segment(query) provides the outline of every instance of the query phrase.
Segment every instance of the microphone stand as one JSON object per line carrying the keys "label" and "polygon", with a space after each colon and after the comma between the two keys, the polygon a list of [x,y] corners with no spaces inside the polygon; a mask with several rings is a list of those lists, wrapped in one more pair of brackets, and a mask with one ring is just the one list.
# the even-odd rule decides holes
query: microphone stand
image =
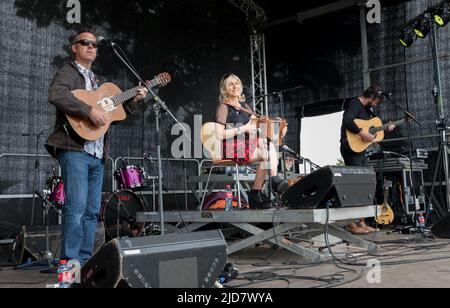
{"label": "microphone stand", "polygon": [[[280,109],[281,114],[280,114],[282,118],[285,118],[284,101],[284,93],[287,91],[281,91],[277,92],[274,92],[274,95],[277,95],[277,98],[281,108]],[[286,152],[284,148],[283,147],[281,148],[282,152],[282,166],[283,176],[284,180],[287,180],[286,162]]]}
{"label": "microphone stand", "polygon": [[[418,198],[415,186],[414,175],[414,165],[412,155],[412,148],[411,129],[411,125],[408,120],[408,139],[409,157],[409,161],[411,190],[414,200],[414,219],[413,224],[417,225],[416,220],[417,222],[417,213],[420,209],[418,202]],[[420,126],[423,124],[417,120],[414,115],[413,115],[407,110],[391,99],[389,96],[385,95],[386,100],[392,104],[398,109],[402,111],[405,115],[405,119],[414,121],[416,123]],[[406,199],[406,206],[408,210],[409,204],[407,198]],[[425,235],[419,227],[418,229],[425,238]],[[424,209],[426,210],[426,204]]]}
{"label": "microphone stand", "polygon": [[[303,88],[303,85],[300,85],[293,88],[286,89],[280,91],[254,97],[246,101],[246,103],[253,101],[256,99],[265,98],[271,96],[277,96],[281,105],[281,116],[285,119],[284,100],[284,93],[292,92],[297,90]],[[268,196],[273,204],[274,202],[272,195],[272,190],[271,167],[270,148],[271,140],[267,137],[267,152],[269,160],[268,163],[269,167],[268,174]],[[282,167],[284,180],[287,180],[287,175],[285,163],[286,152],[282,147]]]}
{"label": "microphone stand", "polygon": [[24,269],[28,267],[36,265],[39,266],[44,266],[48,268],[43,270],[39,272],[49,274],[56,273],[57,269],[56,263],[54,267],[55,257],[50,248],[50,209],[54,211],[57,215],[61,216],[60,212],[54,208],[54,205],[50,202],[45,194],[43,194],[36,190],[34,193],[37,196],[43,201],[42,207],[44,211],[45,225],[45,251],[41,251],[41,258],[37,258],[37,260],[33,262],[20,265],[16,266],[15,269]]}
{"label": "microphone stand", "polygon": [[[245,103],[249,103],[256,99],[258,99],[272,96],[276,96],[280,97],[280,93],[282,98],[284,94],[285,93],[292,92],[302,88],[305,86],[301,85],[300,85],[293,88],[282,90],[263,95],[252,97],[246,100]],[[284,105],[282,111],[281,110],[283,117],[284,115]],[[284,99],[283,102],[284,104]]]}
{"label": "microphone stand", "polygon": [[171,117],[175,123],[179,124],[183,130],[186,136],[190,139],[185,128],[179,121],[170,111],[167,106],[165,102],[157,95],[154,92],[147,84],[137,71],[118,51],[118,49],[123,53],[120,47],[115,43],[111,41],[110,44],[114,52],[117,56],[125,65],[129,70],[137,79],[148,91],[149,94],[153,99],[156,103],[153,107],[156,119],[157,150],[158,172],[158,195],[160,216],[161,230],[161,235],[165,236],[164,219],[164,213],[163,198],[162,167],[161,146],[161,142],[162,138],[161,134],[160,123],[161,109],[167,113]]}
{"label": "microphone stand", "polygon": [[405,118],[409,119],[413,121],[419,125],[420,126],[422,126],[422,123],[417,120],[415,116],[401,106],[390,98],[389,96],[385,96],[386,100],[392,104],[397,108],[402,111],[405,115]]}
{"label": "microphone stand", "polygon": [[441,75],[441,70],[439,60],[437,29],[437,25],[430,20],[431,28],[432,32],[430,37],[432,41],[432,51],[433,57],[434,77],[435,85],[433,91],[433,95],[434,97],[438,115],[437,124],[437,128],[440,134],[440,143],[438,159],[430,195],[434,199],[434,186],[439,166],[442,158],[442,162],[445,180],[446,192],[446,212],[450,213],[450,177],[449,162],[447,128],[447,121],[445,113]]}
{"label": "microphone stand", "polygon": [[33,136],[36,138],[35,149],[34,173],[33,182],[33,187],[32,208],[30,226],[34,226],[35,219],[36,199],[36,191],[38,186],[40,186],[39,183],[39,171],[40,167],[39,152],[39,145],[40,139],[44,133],[46,131],[50,129],[51,128],[47,128],[36,134],[30,133],[25,133],[20,136],[25,137],[29,137]]}
{"label": "microphone stand", "polygon": [[[286,118],[284,94],[287,93],[295,91],[303,88],[303,84],[295,87],[278,91],[277,92],[273,92],[272,95],[276,96],[280,105],[280,115],[282,118]],[[287,180],[286,161],[286,152],[284,148],[281,148],[282,152],[282,168],[284,180]]]}
{"label": "microphone stand", "polygon": [[297,160],[301,161],[306,162],[315,170],[320,169],[321,167],[313,162],[309,159],[302,156],[294,151],[290,149],[287,149],[283,147],[283,150],[294,156]]}

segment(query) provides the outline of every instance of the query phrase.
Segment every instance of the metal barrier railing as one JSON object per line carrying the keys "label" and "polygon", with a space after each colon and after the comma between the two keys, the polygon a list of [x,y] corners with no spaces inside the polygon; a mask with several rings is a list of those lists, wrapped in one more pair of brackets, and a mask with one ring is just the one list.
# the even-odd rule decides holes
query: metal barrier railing
{"label": "metal barrier railing", "polygon": [[[30,158],[35,159],[36,157],[41,158],[52,158],[52,156],[47,154],[37,154],[39,155],[33,154],[12,153],[3,153],[1,154],[0,155],[0,159],[7,158],[7,157],[26,158]],[[0,194],[0,200],[3,199],[28,199],[33,198],[33,194]],[[60,175],[60,171],[59,169],[59,173]]]}
{"label": "metal barrier railing", "polygon": [[[188,208],[188,199],[187,195],[193,193],[193,190],[188,189],[187,184],[187,174],[186,169],[187,171],[186,165],[184,165],[184,176],[183,178],[184,190],[172,190],[168,192],[163,191],[163,195],[168,194],[185,194],[185,205],[186,211]],[[156,162],[156,159],[152,158],[136,157],[120,157],[115,159],[113,164],[114,166],[114,171],[119,169],[118,164],[121,161],[128,161],[126,162],[137,161],[142,162],[147,161],[152,164]],[[166,158],[162,158],[162,161],[167,162],[173,162],[184,163],[182,164],[188,163],[196,165],[197,175],[200,175],[200,162],[195,159],[180,159]],[[158,179],[157,175],[156,177],[153,177],[152,182],[153,182],[152,189],[153,200],[155,200],[155,195],[159,194],[155,188],[156,182]],[[113,190],[117,190],[116,180],[113,175],[112,179]]]}
{"label": "metal barrier railing", "polygon": [[[16,157],[17,158],[25,158],[29,159],[30,158],[35,159],[36,157],[40,158],[49,158],[54,159],[51,155],[45,154],[39,154],[36,156],[36,154],[31,154],[11,153],[1,153],[0,156],[0,160],[4,158]],[[30,194],[0,194],[0,200],[5,199],[29,199],[33,198],[33,194],[32,193]],[[112,166],[113,166],[114,162],[115,161],[111,158],[106,159],[110,161]],[[58,175],[61,175],[61,170],[59,166],[58,169]],[[36,189],[41,189],[41,187]]]}
{"label": "metal barrier railing", "polygon": [[[142,157],[122,157],[114,159],[110,157],[106,158],[110,163],[110,173],[111,171],[110,184],[112,189],[115,190],[117,189],[117,185],[114,176],[114,174],[117,169],[118,162],[122,159],[132,161],[142,161],[146,160]],[[0,159],[9,158],[13,157],[20,158],[35,159],[36,157],[41,158],[47,158],[53,159],[51,155],[45,154],[33,154],[11,153],[0,153]],[[200,173],[200,162],[195,159],[181,159],[163,158],[163,161],[181,162],[185,162],[195,164],[197,171],[197,175],[201,174]],[[0,194],[0,199],[21,199],[32,198],[34,194]],[[153,185],[151,186],[155,186],[156,181],[158,177],[149,177]],[[170,193],[176,193],[178,194],[185,193],[185,190],[176,190]],[[58,169],[58,174],[61,175],[60,167]],[[155,159],[148,159],[152,162],[155,162]],[[144,195],[150,192],[144,193]],[[187,190],[188,192],[191,190]]]}
{"label": "metal barrier railing", "polygon": [[[111,157],[106,158],[110,163],[110,170],[111,174],[110,179],[110,184],[113,191],[117,191],[117,182],[115,178],[115,173],[118,169],[118,164],[121,160],[130,161],[138,161],[142,162],[147,161],[151,163],[157,162],[154,158],[134,157],[121,157],[114,159]],[[206,163],[212,164],[212,159],[205,159],[200,161],[196,159],[183,159],[163,158],[162,160],[166,162],[173,162],[194,164],[196,167],[197,176],[201,176]],[[187,169],[184,165],[184,190],[172,190],[168,192],[163,192],[163,194],[185,194],[185,202],[186,210],[188,207],[187,194],[191,194],[195,191],[187,188]],[[144,195],[153,195],[153,208],[155,208],[157,191],[157,184],[158,176],[149,176],[147,179],[152,181],[151,190],[145,190],[141,192]],[[0,199],[28,199],[33,198],[33,194],[0,194]],[[5,153],[0,154],[0,159],[9,157],[28,158],[36,158],[36,154]],[[203,193],[203,185],[200,181],[198,184],[196,193]],[[39,153],[38,158],[52,158],[52,156]],[[306,169],[306,164],[310,163],[310,170],[314,164],[309,161],[304,162],[305,173],[308,173]],[[59,170],[59,174],[61,174],[60,169]]]}
{"label": "metal barrier railing", "polygon": [[[32,158],[36,158],[36,154],[29,154],[11,153],[4,153],[0,154],[0,159],[4,157],[21,157]],[[39,157],[52,158],[52,156],[47,154],[38,154],[37,156]]]}

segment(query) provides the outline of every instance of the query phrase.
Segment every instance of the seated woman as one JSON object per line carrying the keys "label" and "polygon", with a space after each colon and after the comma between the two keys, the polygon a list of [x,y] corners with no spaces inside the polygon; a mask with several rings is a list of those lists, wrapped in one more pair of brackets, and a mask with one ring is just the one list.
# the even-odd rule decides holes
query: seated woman
{"label": "seated woman", "polygon": [[[243,86],[241,81],[236,75],[228,74],[223,77],[220,83],[220,98],[216,113],[216,122],[222,125],[217,125],[216,136],[219,140],[223,140],[223,158],[234,160],[237,164],[242,165],[250,164],[260,162],[255,181],[251,191],[248,195],[250,207],[258,209],[266,209],[271,208],[271,201],[262,191],[263,186],[267,175],[267,171],[270,170],[272,188],[274,192],[282,193],[284,189],[288,187],[287,182],[278,177],[278,155],[273,144],[270,144],[270,151],[267,150],[267,140],[258,137],[256,124],[252,121],[255,117],[251,115],[250,107],[245,103],[245,97],[243,94]],[[282,133],[283,139],[287,132],[287,128],[285,128]]]}

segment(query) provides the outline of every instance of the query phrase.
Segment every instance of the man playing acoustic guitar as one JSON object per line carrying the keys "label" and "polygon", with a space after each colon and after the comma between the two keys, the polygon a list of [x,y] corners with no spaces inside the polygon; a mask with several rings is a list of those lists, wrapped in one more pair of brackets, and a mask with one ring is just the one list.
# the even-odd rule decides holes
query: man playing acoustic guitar
{"label": "man playing acoustic guitar", "polygon": [[[358,154],[351,149],[347,136],[347,131],[357,135],[365,142],[369,143],[375,140],[376,136],[365,131],[356,124],[354,120],[369,120],[375,117],[373,110],[373,108],[378,106],[384,99],[381,87],[377,85],[373,85],[365,91],[363,95],[351,100],[345,104],[343,119],[341,130],[341,148],[340,150],[346,166],[367,166],[366,150]],[[353,223],[347,226],[347,230],[355,234],[368,234],[376,231],[376,230],[366,225],[363,219],[358,223]],[[390,131],[394,130],[395,126],[394,124],[389,124],[386,130]]]}
{"label": "man playing acoustic guitar", "polygon": [[[72,62],[57,72],[49,90],[49,102],[57,108],[55,128],[46,143],[46,147],[50,154],[59,160],[65,187],[65,204],[63,208],[63,214],[61,259],[76,259],[83,263],[89,259],[93,252],[97,222],[101,204],[101,197],[105,159],[108,154],[108,134],[103,135],[98,140],[87,141],[77,135],[69,124],[66,115],[74,116],[90,120],[94,127],[101,127],[106,125],[106,113],[93,108],[75,97],[71,91],[80,89],[90,91],[96,90],[102,84],[90,69],[97,56],[98,41],[95,35],[88,31],[82,31],[75,35],[72,40],[71,50],[74,57]],[[136,106],[132,105],[144,99],[147,94],[147,90],[139,87],[138,94],[124,105],[126,112],[131,113]]]}

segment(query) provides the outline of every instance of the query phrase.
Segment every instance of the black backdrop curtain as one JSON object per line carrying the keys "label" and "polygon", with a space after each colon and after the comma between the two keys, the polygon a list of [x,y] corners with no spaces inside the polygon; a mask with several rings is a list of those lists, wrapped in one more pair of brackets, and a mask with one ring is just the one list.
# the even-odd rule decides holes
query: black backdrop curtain
{"label": "black backdrop curtain", "polygon": [[[21,137],[23,133],[35,134],[53,126],[55,110],[47,101],[47,92],[54,72],[68,60],[69,36],[79,29],[88,29],[112,39],[122,46],[146,80],[161,72],[169,72],[173,77],[173,83],[160,90],[160,95],[179,119],[192,125],[193,115],[202,113],[204,122],[213,120],[218,97],[218,83],[223,74],[233,72],[241,76],[246,85],[245,92],[250,97],[250,71],[249,32],[244,15],[227,1],[177,0],[81,1],[82,16],[81,25],[69,25],[66,20],[66,1],[4,0],[0,3],[0,102],[2,109],[0,116],[1,136],[0,153],[34,154],[35,137]],[[302,89],[285,95],[286,115],[291,125],[287,143],[293,148],[297,143],[299,132],[297,112],[299,106],[313,106],[314,113],[328,113],[321,102],[338,101],[359,95],[363,92],[361,50],[359,24],[359,11],[357,7],[298,24],[294,22],[268,29],[266,33],[268,83],[270,92],[277,91],[303,85]],[[416,64],[372,72],[372,81],[392,92],[397,102],[417,115],[425,125],[421,127],[412,126],[412,134],[416,136],[433,134],[436,111],[431,91],[434,84],[432,63],[428,61]],[[378,66],[431,56],[429,39],[419,40],[409,49],[403,48],[396,40],[397,28],[439,1],[417,0],[386,7],[382,10],[382,23],[368,26],[369,36],[370,68]],[[112,128],[112,156],[142,156],[143,151],[155,155],[154,116],[148,102],[141,106],[141,111],[123,123]],[[0,161],[0,196],[32,193],[34,158],[3,157]],[[125,89],[135,85],[135,80],[116,59],[108,48],[102,47],[93,70]],[[28,223],[30,214],[30,199],[0,199],[0,220],[17,225]],[[260,1],[272,19],[289,16],[301,9],[301,2]],[[173,190],[183,188],[179,164],[174,169],[165,164],[164,173],[166,186]],[[449,112],[449,57],[441,61],[446,112]],[[165,116],[162,129],[164,133],[163,156],[170,156],[172,122]],[[52,167],[58,164],[52,159],[42,157],[39,176],[41,190]],[[438,30],[441,54],[449,53],[450,26]],[[389,104],[383,104],[377,112],[385,119],[397,119],[401,114]],[[414,140],[414,147],[436,147],[438,138]],[[278,115],[281,108],[274,97],[269,97],[271,114]],[[50,131],[46,130],[39,142],[39,154],[46,154],[43,144]],[[390,138],[407,136],[406,126],[397,130]],[[403,150],[405,142],[386,145],[392,150]],[[107,171],[104,191],[110,190],[109,181],[112,171]]]}

